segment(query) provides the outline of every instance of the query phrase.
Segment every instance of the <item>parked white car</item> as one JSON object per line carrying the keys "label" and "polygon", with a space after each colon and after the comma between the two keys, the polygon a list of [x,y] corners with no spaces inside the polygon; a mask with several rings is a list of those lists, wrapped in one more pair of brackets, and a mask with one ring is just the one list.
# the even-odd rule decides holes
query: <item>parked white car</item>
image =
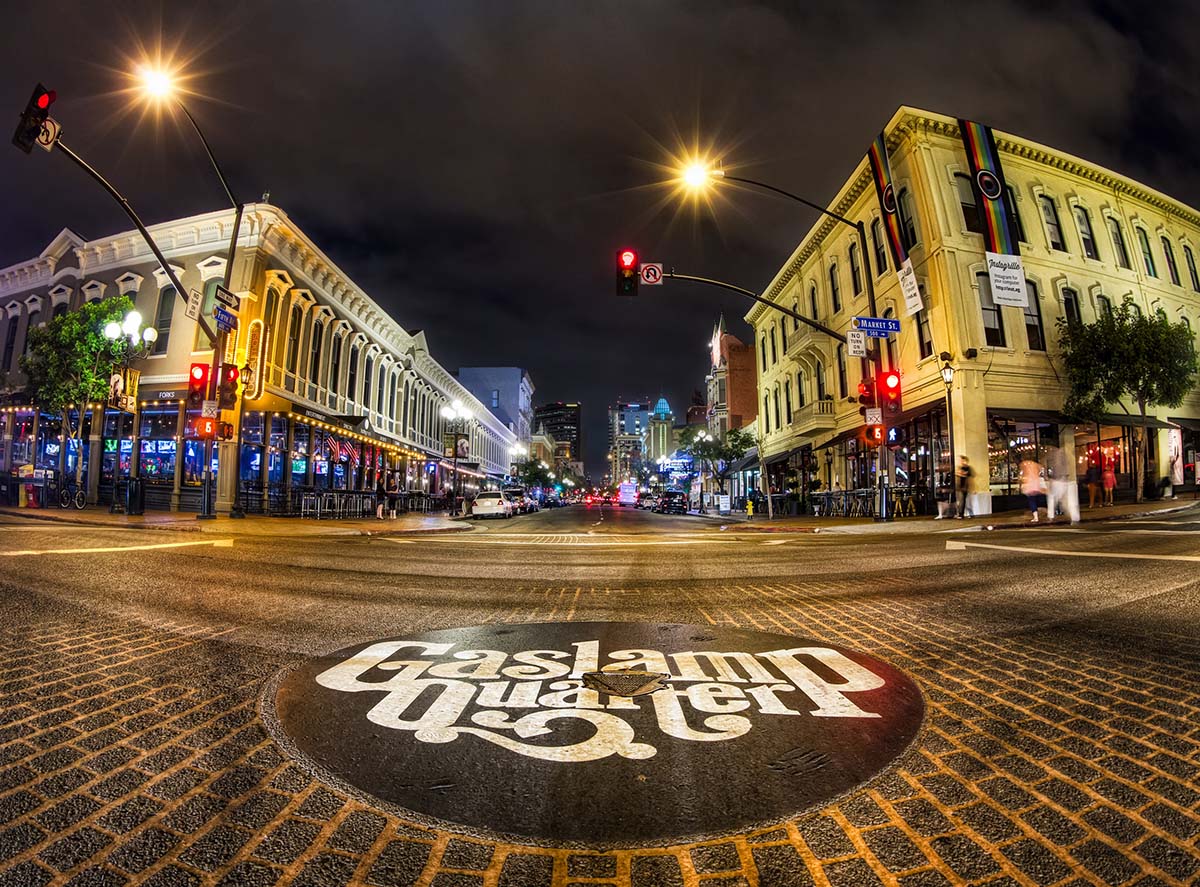
{"label": "parked white car", "polygon": [[479,494],[473,502],[471,512],[472,517],[477,518],[489,517],[510,518],[516,510],[511,499],[500,491],[486,491]]}

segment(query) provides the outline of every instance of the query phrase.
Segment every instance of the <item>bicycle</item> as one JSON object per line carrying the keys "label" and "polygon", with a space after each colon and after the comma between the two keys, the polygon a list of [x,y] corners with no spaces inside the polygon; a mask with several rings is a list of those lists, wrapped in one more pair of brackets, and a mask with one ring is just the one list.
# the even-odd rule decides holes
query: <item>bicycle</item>
{"label": "bicycle", "polygon": [[59,504],[61,508],[65,509],[69,508],[73,505],[76,509],[81,510],[85,508],[86,502],[86,493],[82,486],[73,481],[64,484],[59,494]]}

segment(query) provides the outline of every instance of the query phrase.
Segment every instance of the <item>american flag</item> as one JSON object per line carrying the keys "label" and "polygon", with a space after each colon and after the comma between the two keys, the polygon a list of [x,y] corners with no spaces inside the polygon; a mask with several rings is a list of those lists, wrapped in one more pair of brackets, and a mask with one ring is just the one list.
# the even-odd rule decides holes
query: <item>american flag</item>
{"label": "american flag", "polygon": [[352,466],[357,467],[360,461],[359,450],[357,443],[346,439],[341,439],[339,443],[340,451],[340,456],[348,460]]}

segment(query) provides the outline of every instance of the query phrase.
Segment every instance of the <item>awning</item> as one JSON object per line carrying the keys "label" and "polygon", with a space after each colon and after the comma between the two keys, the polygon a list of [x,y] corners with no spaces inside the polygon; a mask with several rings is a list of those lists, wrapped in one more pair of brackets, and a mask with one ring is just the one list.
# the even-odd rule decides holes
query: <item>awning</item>
{"label": "awning", "polygon": [[777,464],[786,461],[790,458],[792,451],[789,451],[766,458],[764,463],[768,466]]}
{"label": "awning", "polygon": [[945,403],[945,399],[938,399],[933,401],[913,407],[902,412],[897,416],[889,418],[888,423],[888,427],[894,427],[906,424],[915,419],[920,418],[939,408],[944,408]]}
{"label": "awning", "polygon": [[989,419],[995,418],[1018,422],[1025,422],[1039,424],[1075,424],[1061,413],[1056,411],[1031,409],[1023,409],[989,408],[987,412]]}
{"label": "awning", "polygon": [[813,450],[822,449],[836,445],[853,438],[857,438],[863,426],[854,427],[838,434],[828,440],[814,446]]}
{"label": "awning", "polygon": [[1141,415],[1127,414],[1106,414],[1101,416],[1098,425],[1111,425],[1141,427],[1157,429],[1169,429],[1179,427],[1175,424],[1150,416],[1146,417],[1144,425]]}
{"label": "awning", "polygon": [[728,473],[736,473],[758,466],[758,460],[757,451],[756,450],[731,464],[728,469]]}
{"label": "awning", "polygon": [[1185,418],[1179,417],[1171,417],[1169,421],[1187,430],[1200,432],[1200,419]]}

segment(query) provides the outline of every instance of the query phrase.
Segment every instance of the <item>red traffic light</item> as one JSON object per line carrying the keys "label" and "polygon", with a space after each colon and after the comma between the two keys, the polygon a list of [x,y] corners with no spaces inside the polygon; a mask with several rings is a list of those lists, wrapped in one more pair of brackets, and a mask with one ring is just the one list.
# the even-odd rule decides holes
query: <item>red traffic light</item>
{"label": "red traffic light", "polygon": [[637,252],[627,249],[619,252],[619,261],[622,267],[628,269],[633,268],[637,263]]}
{"label": "red traffic light", "polygon": [[56,92],[52,90],[48,90],[37,96],[36,103],[38,109],[47,110],[51,104],[56,100]]}
{"label": "red traffic light", "polygon": [[192,364],[190,370],[190,375],[193,381],[200,382],[207,376],[207,367],[203,364]]}
{"label": "red traffic light", "polygon": [[890,391],[893,391],[899,388],[900,384],[900,378],[898,374],[894,372],[884,373],[883,380],[884,387]]}
{"label": "red traffic light", "polygon": [[239,377],[239,369],[234,365],[226,365],[224,373],[226,382],[236,382]]}

